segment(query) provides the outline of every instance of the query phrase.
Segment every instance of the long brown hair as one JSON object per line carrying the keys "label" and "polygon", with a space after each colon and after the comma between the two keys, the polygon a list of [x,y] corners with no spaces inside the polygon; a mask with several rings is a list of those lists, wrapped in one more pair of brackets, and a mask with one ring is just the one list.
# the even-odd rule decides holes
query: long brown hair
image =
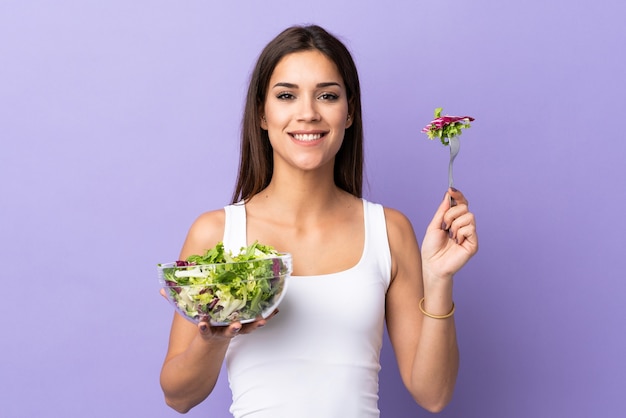
{"label": "long brown hair", "polygon": [[281,59],[288,54],[302,51],[319,50],[336,65],[346,87],[349,112],[352,118],[352,124],[346,131],[342,145],[335,158],[334,175],[335,184],[340,188],[358,197],[362,197],[363,169],[363,133],[361,107],[360,85],[356,66],[350,53],[344,44],[321,27],[314,25],[308,26],[294,26],[286,29],[270,42],[260,54],[250,80],[242,124],[240,158],[237,180],[232,202],[247,201],[268,186],[272,177],[273,169],[273,153],[267,132],[261,128],[260,119],[272,73]]}

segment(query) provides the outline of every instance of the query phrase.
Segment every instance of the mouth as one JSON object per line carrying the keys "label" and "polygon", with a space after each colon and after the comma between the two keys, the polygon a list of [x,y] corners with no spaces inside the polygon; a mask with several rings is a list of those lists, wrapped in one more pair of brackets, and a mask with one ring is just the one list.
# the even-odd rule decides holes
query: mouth
{"label": "mouth", "polygon": [[325,136],[325,133],[290,133],[291,137],[298,141],[303,142],[313,142],[319,140],[324,136]]}

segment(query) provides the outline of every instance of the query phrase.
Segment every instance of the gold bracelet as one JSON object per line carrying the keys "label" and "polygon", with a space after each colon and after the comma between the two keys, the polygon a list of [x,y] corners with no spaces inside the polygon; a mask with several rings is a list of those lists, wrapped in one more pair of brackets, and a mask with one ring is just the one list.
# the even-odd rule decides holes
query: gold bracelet
{"label": "gold bracelet", "polygon": [[423,305],[425,298],[421,298],[420,302],[419,303],[419,308],[422,313],[426,316],[435,319],[445,319],[450,317],[454,314],[455,310],[455,305],[453,301],[451,310],[448,314],[442,315],[434,315],[429,313],[425,311]]}

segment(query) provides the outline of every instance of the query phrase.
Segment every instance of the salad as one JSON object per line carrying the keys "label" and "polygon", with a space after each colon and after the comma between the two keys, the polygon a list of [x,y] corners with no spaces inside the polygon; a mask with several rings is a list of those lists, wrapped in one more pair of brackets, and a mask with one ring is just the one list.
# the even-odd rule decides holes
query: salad
{"label": "salad", "polygon": [[185,260],[158,265],[160,279],[170,300],[179,312],[194,323],[206,319],[213,325],[225,325],[234,321],[249,322],[254,320],[260,315],[271,312],[277,306],[285,291],[285,280],[291,272],[291,255],[278,252],[271,247],[256,242],[242,249],[235,255],[224,249],[224,244],[221,242],[201,255],[191,255]]}
{"label": "salad", "polygon": [[439,138],[442,144],[446,146],[449,145],[449,139],[458,136],[462,134],[462,129],[470,128],[470,122],[475,120],[474,118],[469,116],[449,116],[447,115],[441,116],[442,108],[440,107],[435,109],[434,114],[435,119],[423,128],[422,132],[427,134],[429,139]]}

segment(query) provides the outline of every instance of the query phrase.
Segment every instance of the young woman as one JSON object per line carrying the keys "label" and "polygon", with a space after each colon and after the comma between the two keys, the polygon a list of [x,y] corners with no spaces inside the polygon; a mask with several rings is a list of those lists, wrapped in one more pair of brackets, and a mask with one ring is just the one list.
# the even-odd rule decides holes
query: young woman
{"label": "young woman", "polygon": [[[356,67],[346,47],[337,39],[318,26],[288,28],[268,44],[260,56],[251,79],[244,116],[239,174],[232,205],[201,215],[191,227],[179,258],[202,253],[220,241],[234,251],[256,240],[293,255],[293,273],[286,296],[274,315],[245,325],[237,323],[217,328],[201,322],[197,327],[175,313],[167,353],[161,373],[161,383],[167,404],[183,413],[203,401],[212,391],[225,360],[234,399],[230,411],[237,417],[303,418],[308,417],[377,417],[379,357],[385,320],[404,384],[419,404],[430,411],[439,411],[451,400],[458,369],[458,353],[452,303],[453,276],[478,249],[474,217],[468,210],[466,198],[457,190],[449,189],[429,224],[420,251],[410,222],[401,212],[361,199],[363,148],[360,91]],[[449,196],[458,203],[450,208]]]}

